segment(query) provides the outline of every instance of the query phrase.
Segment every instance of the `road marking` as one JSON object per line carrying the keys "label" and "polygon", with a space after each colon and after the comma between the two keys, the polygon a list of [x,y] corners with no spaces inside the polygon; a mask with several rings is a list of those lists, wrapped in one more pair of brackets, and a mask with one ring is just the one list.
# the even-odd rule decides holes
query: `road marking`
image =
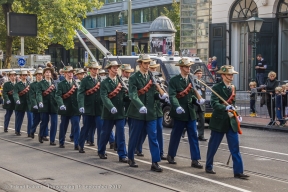
{"label": "road marking", "polygon": [[[162,167],[168,170],[178,173],[182,174],[196,178],[209,182],[223,186],[229,188],[243,192],[251,192],[251,191],[238,187],[228,184],[211,179],[200,176],[190,173],[182,171],[176,169],[161,165],[161,167]],[[146,161],[135,158],[136,161],[141,162],[145,164],[151,164],[151,162]],[[119,154],[107,151],[105,152],[108,154],[112,154],[110,155],[119,156],[117,155]],[[84,147],[90,149],[94,151],[98,151],[97,149],[87,146]],[[74,143],[67,141],[64,142],[72,145],[74,145]],[[24,131],[22,131],[20,132],[26,133],[28,133]],[[60,140],[55,138],[55,140],[59,141]],[[9,128],[7,128],[13,130],[15,129]],[[4,127],[2,126],[0,126],[0,127]],[[37,135],[39,134],[34,134]]]}

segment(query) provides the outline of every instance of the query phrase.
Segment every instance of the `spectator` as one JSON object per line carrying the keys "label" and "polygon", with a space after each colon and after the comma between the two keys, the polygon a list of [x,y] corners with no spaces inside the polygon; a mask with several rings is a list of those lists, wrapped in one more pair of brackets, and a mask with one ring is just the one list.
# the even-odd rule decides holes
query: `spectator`
{"label": "spectator", "polygon": [[8,81],[9,80],[7,76],[7,73],[6,72],[2,72],[2,75],[4,79],[4,83]]}
{"label": "spectator", "polygon": [[5,83],[5,79],[3,75],[0,74],[0,86],[4,84]]}
{"label": "spectator", "polygon": [[261,54],[259,54],[257,55],[257,59],[256,63],[257,62],[255,67],[256,71],[256,79],[258,83],[258,85],[262,85],[264,84],[265,70],[267,69],[267,65],[265,60],[263,59]]}
{"label": "spectator", "polygon": [[276,78],[276,73],[272,71],[268,73],[268,78],[266,81],[265,85],[266,85],[265,89],[264,89],[261,91],[267,94],[262,95],[265,97],[268,113],[269,113],[270,121],[268,124],[269,125],[275,125],[275,104],[274,97],[273,97],[275,93],[275,88],[278,87],[279,83],[279,82]]}
{"label": "spectator", "polygon": [[63,74],[62,69],[60,69],[59,72],[60,76],[59,74],[59,81],[61,81],[65,80],[65,78]]}
{"label": "spectator", "polygon": [[212,69],[212,59],[213,58],[209,57],[207,65],[208,70],[209,70],[214,77],[215,73]]}
{"label": "spectator", "polygon": [[211,69],[214,73],[214,75],[213,75],[215,78],[216,80],[216,74],[215,73],[218,69],[217,57],[215,56],[212,57],[212,61],[211,65],[212,65]]}
{"label": "spectator", "polygon": [[254,81],[253,81],[249,83],[250,91],[250,113],[251,111],[250,115],[251,117],[255,117],[256,115],[255,105],[257,98],[257,87],[256,89],[257,83]]}
{"label": "spectator", "polygon": [[285,121],[283,120],[282,113],[282,94],[283,90],[282,87],[276,87],[275,90],[276,108],[277,118],[280,123],[280,126],[284,126],[285,125]]}
{"label": "spectator", "polygon": [[283,89],[282,94],[282,109],[285,121],[286,120],[288,120],[288,110],[287,103],[288,105],[287,101],[288,97],[287,99],[288,87],[288,83],[287,83],[283,85],[282,86],[282,91]]}
{"label": "spectator", "polygon": [[3,97],[2,93],[3,89],[3,84],[1,84],[0,87],[0,104],[3,104]]}

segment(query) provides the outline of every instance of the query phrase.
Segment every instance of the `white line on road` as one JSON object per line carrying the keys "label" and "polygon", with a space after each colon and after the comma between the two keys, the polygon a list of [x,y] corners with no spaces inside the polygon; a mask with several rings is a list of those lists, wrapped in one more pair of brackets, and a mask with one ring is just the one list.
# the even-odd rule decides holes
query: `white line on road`
{"label": "white line on road", "polygon": [[[161,167],[162,167],[168,170],[178,173],[182,174],[196,178],[209,182],[216,184],[232,189],[237,190],[243,192],[251,192],[251,191],[238,187],[228,184],[211,179],[200,176],[190,173],[182,171],[176,169],[161,165]],[[145,164],[151,164],[151,162],[146,161],[138,159],[135,159],[136,161],[141,162]],[[119,156],[117,155],[119,154],[107,151],[105,152],[107,153],[115,156]],[[97,149],[90,147],[86,147],[86,146],[84,147],[92,150],[97,151],[98,151]],[[74,145],[74,143],[67,141],[64,142],[72,145]],[[28,132],[22,131],[20,131],[26,133]],[[15,130],[11,128],[10,128],[8,129]],[[60,140],[56,139],[54,140],[58,140],[58,141]],[[4,127],[2,126],[0,126],[0,127]],[[39,134],[34,134],[37,135]]]}

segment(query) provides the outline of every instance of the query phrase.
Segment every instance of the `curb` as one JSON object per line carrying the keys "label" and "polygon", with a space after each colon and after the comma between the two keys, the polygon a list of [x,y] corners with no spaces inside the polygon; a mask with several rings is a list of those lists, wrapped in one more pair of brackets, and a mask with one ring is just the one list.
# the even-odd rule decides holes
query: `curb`
{"label": "curb", "polygon": [[284,132],[288,133],[288,127],[283,127],[273,126],[259,125],[244,123],[242,125],[241,123],[241,128],[256,129],[260,130],[275,131],[280,132]]}

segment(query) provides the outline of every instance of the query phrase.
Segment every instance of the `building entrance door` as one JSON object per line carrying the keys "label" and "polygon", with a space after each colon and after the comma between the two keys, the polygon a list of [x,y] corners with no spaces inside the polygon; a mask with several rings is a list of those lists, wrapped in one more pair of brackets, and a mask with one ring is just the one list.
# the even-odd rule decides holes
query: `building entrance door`
{"label": "building entrance door", "polygon": [[248,86],[250,80],[251,82],[251,74],[252,76],[251,69],[251,46],[249,43],[249,36],[248,27],[246,23],[244,22],[240,23],[239,22],[240,28],[240,39],[239,58],[239,90],[248,90]]}
{"label": "building entrance door", "polygon": [[287,71],[288,67],[288,56],[287,52],[288,36],[288,18],[282,18],[282,24],[281,41],[281,79],[284,80],[288,80],[288,75]]}

